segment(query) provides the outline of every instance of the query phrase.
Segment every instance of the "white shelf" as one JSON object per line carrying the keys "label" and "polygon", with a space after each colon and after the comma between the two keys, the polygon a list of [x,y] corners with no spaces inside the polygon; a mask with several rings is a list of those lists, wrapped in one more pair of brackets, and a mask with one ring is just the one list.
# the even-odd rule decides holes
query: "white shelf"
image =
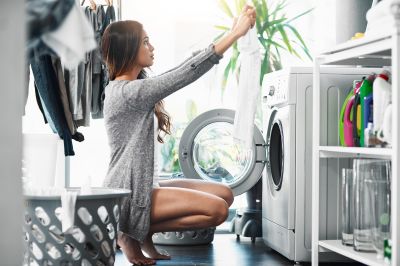
{"label": "white shelf", "polygon": [[391,48],[393,44],[392,41],[391,36],[386,36],[382,37],[368,38],[367,37],[356,40],[349,41],[345,43],[341,44],[326,52],[321,55],[321,59],[320,63],[327,65],[352,65],[373,66],[378,67],[391,65]]}
{"label": "white shelf", "polygon": [[376,266],[389,265],[385,263],[383,259],[378,259],[376,253],[372,253],[358,252],[354,250],[352,246],[346,246],[341,243],[341,240],[321,240],[323,241],[319,241],[319,246],[347,257],[370,266]]}
{"label": "white shelf", "polygon": [[392,155],[392,149],[388,148],[375,148],[353,147],[328,146],[319,146],[319,153],[321,158],[354,158],[352,157],[359,158],[374,158],[391,159]]}
{"label": "white shelf", "polygon": [[[392,0],[390,10],[395,23],[388,25],[388,29],[379,36],[368,37],[344,43],[322,53],[314,58],[313,89],[313,120],[312,159],[313,163],[312,172],[312,266],[319,266],[319,252],[327,250],[338,253],[359,262],[369,265],[385,265],[384,260],[376,258],[376,254],[363,253],[354,251],[352,247],[343,246],[340,240],[320,240],[320,207],[322,207],[320,200],[320,183],[325,184],[320,179],[320,158],[373,158],[390,159],[392,163],[391,203],[392,249],[391,266],[400,266],[400,180],[396,177],[400,176],[400,59],[400,0]],[[343,66],[382,67],[390,66],[392,74],[392,104],[393,108],[392,123],[392,148],[369,148],[326,146],[321,146],[321,119],[326,114],[321,112],[321,74],[325,65]],[[324,132],[328,129],[323,128]],[[326,204],[325,200],[322,204]]]}

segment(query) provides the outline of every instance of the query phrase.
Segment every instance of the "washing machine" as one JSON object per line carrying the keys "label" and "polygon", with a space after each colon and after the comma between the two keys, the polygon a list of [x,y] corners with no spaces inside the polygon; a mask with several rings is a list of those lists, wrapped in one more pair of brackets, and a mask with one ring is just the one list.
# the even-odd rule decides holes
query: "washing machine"
{"label": "washing machine", "polygon": [[[264,78],[262,89],[263,133],[266,145],[266,167],[263,172],[262,183],[262,233],[265,244],[293,261],[311,261],[311,218],[312,152],[312,67],[292,67],[268,74]],[[370,68],[339,68],[327,67],[321,69],[321,115],[321,145],[339,145],[338,124],[341,106],[354,81],[379,70]],[[347,167],[349,163],[345,160],[333,159],[320,159],[320,230],[319,234],[321,239],[340,239],[340,219],[338,212],[340,201],[337,195],[340,188],[340,180],[333,168]],[[332,258],[326,256],[326,261]]]}
{"label": "washing machine", "polygon": [[261,177],[266,160],[265,143],[262,133],[258,127],[254,126],[253,146],[250,150],[246,149],[233,141],[233,127],[235,112],[229,109],[215,109],[203,113],[196,117],[185,129],[180,140],[179,149],[179,160],[182,171],[185,177],[190,178],[194,178],[226,184],[232,189],[234,196],[239,195],[248,191],[257,184]]}

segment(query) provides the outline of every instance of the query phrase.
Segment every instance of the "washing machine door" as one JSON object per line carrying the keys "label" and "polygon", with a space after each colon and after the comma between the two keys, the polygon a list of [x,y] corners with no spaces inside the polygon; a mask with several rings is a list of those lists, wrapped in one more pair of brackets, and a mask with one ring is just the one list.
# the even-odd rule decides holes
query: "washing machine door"
{"label": "washing machine door", "polygon": [[268,124],[266,132],[266,138],[268,150],[267,153],[267,162],[265,174],[266,175],[265,186],[267,191],[263,191],[263,204],[266,218],[274,223],[287,229],[294,229],[295,199],[295,134],[295,105],[288,105],[270,110],[269,114]]}
{"label": "washing machine door", "polygon": [[233,142],[232,135],[235,111],[227,109],[215,109],[204,113],[195,118],[187,127],[183,133],[179,146],[179,161],[183,174],[188,178],[195,178],[224,183],[232,189],[235,196],[244,193],[254,186],[260,178],[265,164],[266,158],[265,142],[261,133],[258,128],[254,125],[254,145],[250,151],[241,146]]}

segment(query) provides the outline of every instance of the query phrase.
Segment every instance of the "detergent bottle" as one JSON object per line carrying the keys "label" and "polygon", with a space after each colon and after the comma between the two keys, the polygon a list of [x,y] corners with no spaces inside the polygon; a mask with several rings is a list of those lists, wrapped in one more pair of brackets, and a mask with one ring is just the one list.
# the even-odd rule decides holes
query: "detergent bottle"
{"label": "detergent bottle", "polygon": [[350,114],[352,118],[351,120],[352,124],[352,130],[353,142],[352,142],[354,147],[359,147],[360,145],[360,137],[361,125],[361,121],[360,94],[360,88],[362,85],[365,79],[365,77],[363,77],[361,81],[357,82],[355,86],[354,87],[354,100],[351,107],[352,108],[352,112]]}
{"label": "detergent bottle", "polygon": [[[349,105],[349,100],[350,102],[351,98],[354,103],[354,97],[353,88],[351,88],[351,90],[346,97],[346,98],[341,108],[339,120],[339,135],[340,145],[343,146],[348,146],[345,140],[346,122],[346,121],[351,124],[350,112],[349,114],[345,112]],[[352,125],[351,128],[351,133],[350,131],[351,142],[353,141],[352,134]],[[344,115],[346,114],[347,116]]]}
{"label": "detergent bottle", "polygon": [[376,76],[373,74],[374,75],[369,75],[367,79],[364,80],[360,88],[360,96],[361,116],[361,120],[360,141],[360,147],[364,147],[365,146],[364,139],[364,131],[367,126],[367,123],[365,123],[366,109],[371,107],[365,103],[366,98],[372,94],[373,87],[372,87]]}
{"label": "detergent bottle", "polygon": [[385,70],[377,76],[373,84],[373,103],[374,101],[373,110],[373,117],[374,131],[377,132],[381,130],[384,117],[384,113],[386,109],[391,102],[391,92],[392,94],[391,84],[388,82],[390,74],[389,72]]}

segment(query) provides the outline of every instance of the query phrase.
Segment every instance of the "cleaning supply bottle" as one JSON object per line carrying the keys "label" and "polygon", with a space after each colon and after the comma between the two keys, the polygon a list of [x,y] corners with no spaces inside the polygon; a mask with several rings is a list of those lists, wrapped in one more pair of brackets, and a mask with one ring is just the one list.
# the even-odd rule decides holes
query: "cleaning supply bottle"
{"label": "cleaning supply bottle", "polygon": [[[351,105],[349,108],[349,103],[352,98],[352,102],[353,102],[354,102],[354,97],[353,88],[351,88],[351,90],[346,97],[346,98],[341,108],[339,122],[339,135],[340,145],[343,146],[348,146],[345,140],[346,136],[345,130],[346,131],[348,131],[348,127],[350,123],[350,133],[351,143],[353,142],[352,135],[352,124],[350,116],[350,112],[348,110],[352,110],[351,109],[353,103],[351,103]],[[346,110],[348,111],[347,113]]]}
{"label": "cleaning supply bottle", "polygon": [[365,77],[363,77],[361,81],[357,82],[355,86],[354,87],[354,101],[353,103],[351,115],[352,119],[351,119],[353,126],[352,125],[353,137],[353,146],[356,147],[360,147],[360,141],[361,121],[361,117],[360,112],[361,114],[360,101],[360,88],[362,85],[365,79]]}
{"label": "cleaning supply bottle", "polygon": [[365,146],[364,139],[364,131],[367,125],[364,123],[365,109],[366,109],[365,98],[371,94],[372,94],[373,87],[372,86],[376,76],[373,74],[368,76],[368,78],[364,80],[360,88],[360,96],[361,116],[361,122],[360,141],[360,147],[364,147]]}
{"label": "cleaning supply bottle", "polygon": [[348,100],[346,105],[345,107],[343,121],[344,119],[343,132],[343,138],[344,146],[351,147],[355,146],[354,145],[353,132],[353,124],[351,120],[351,109],[353,108],[355,96],[351,95],[350,99]]}
{"label": "cleaning supply bottle", "polygon": [[[364,98],[364,102],[363,117],[364,127],[365,125],[364,131],[366,127],[367,128],[369,123],[373,123],[373,97],[372,93],[365,97]],[[367,145],[364,146],[367,147]],[[365,138],[365,135],[364,136]]]}
{"label": "cleaning supply bottle", "polygon": [[370,122],[368,122],[368,125],[366,129],[365,127],[364,133],[364,137],[365,147],[374,147],[375,145],[374,141],[375,137],[375,135],[373,129],[373,124]]}
{"label": "cleaning supply bottle", "polygon": [[373,99],[374,103],[373,108],[373,115],[374,131],[377,132],[381,131],[383,121],[384,113],[386,109],[391,102],[391,92],[392,94],[391,84],[387,81],[389,80],[390,72],[385,70],[377,76],[373,84]]}

